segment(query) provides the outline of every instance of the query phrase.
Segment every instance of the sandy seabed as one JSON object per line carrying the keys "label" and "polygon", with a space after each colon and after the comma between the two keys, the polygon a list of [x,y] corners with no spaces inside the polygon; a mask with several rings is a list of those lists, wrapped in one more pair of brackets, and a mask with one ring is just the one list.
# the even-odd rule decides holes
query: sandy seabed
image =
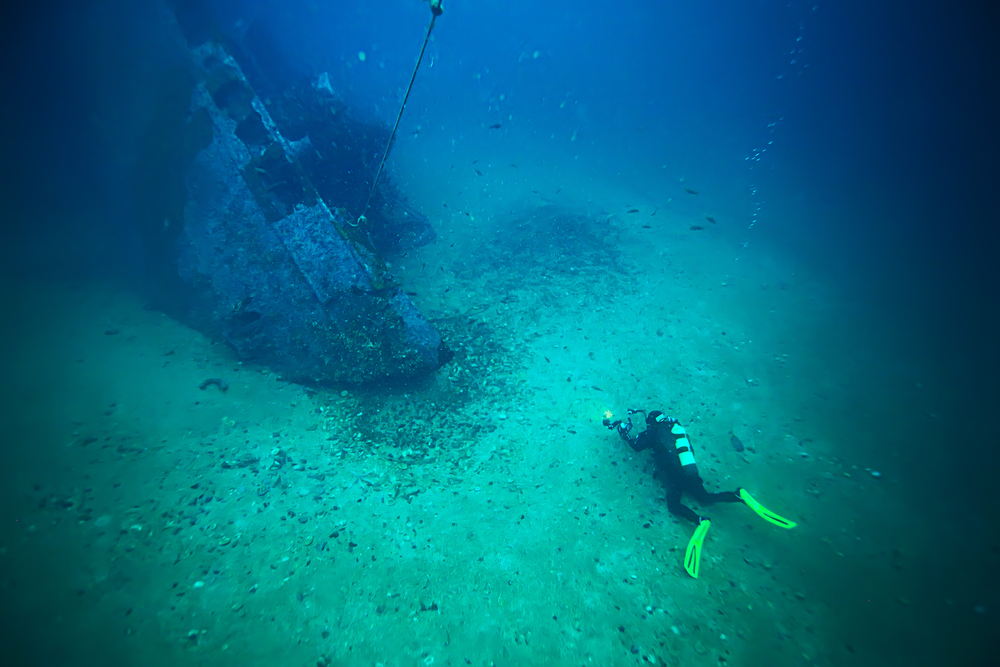
{"label": "sandy seabed", "polygon": [[[6,423],[0,568],[12,648],[32,664],[252,665],[822,665],[920,664],[925,647],[901,643],[925,619],[914,562],[935,527],[906,511],[896,475],[875,452],[894,427],[852,435],[843,418],[856,409],[864,361],[849,333],[855,313],[834,287],[762,246],[741,247],[732,221],[677,187],[680,203],[537,174],[512,163],[517,179],[499,198],[471,185],[418,201],[440,232],[436,242],[392,258],[392,269],[457,355],[433,377],[407,387],[314,389],[291,384],[154,310],[120,283],[26,284],[10,295],[4,394]],[[713,490],[744,487],[774,511],[799,523],[791,532],[770,525],[739,504],[704,508],[713,520],[697,581],[686,574],[680,561],[694,527],[669,516],[647,454],[635,454],[600,422],[607,412],[623,417],[627,408],[661,409],[687,424],[706,485]],[[871,443],[872,460],[857,460],[858,441],[842,446],[848,436]],[[200,384],[218,376],[228,389]]]}

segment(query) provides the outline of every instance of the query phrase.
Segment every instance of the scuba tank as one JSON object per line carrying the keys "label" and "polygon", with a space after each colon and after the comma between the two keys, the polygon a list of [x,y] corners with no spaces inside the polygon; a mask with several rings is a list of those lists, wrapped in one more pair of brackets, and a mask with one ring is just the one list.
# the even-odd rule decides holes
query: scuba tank
{"label": "scuba tank", "polygon": [[674,440],[674,447],[678,456],[684,475],[690,477],[697,477],[698,473],[692,447],[684,427],[675,419],[671,418],[659,411],[653,410],[646,417],[647,427],[669,427]]}

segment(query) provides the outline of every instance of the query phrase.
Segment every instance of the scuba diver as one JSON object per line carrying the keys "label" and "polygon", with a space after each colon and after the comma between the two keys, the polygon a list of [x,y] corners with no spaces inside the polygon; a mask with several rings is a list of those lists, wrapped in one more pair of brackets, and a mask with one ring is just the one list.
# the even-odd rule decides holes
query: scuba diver
{"label": "scuba diver", "polygon": [[[683,426],[675,419],[657,410],[649,411],[629,409],[627,421],[617,420],[611,421],[609,412],[602,423],[610,430],[615,430],[637,453],[652,448],[657,477],[666,485],[668,511],[673,515],[691,520],[698,525],[688,545],[685,555],[685,568],[691,576],[698,578],[701,548],[711,523],[708,517],[697,514],[681,502],[682,494],[686,493],[703,505],[725,502],[743,502],[764,519],[781,527],[789,529],[794,528],[796,524],[775,514],[758,503],[745,489],[739,488],[733,491],[713,493],[706,490],[697,469],[690,441]],[[646,429],[636,436],[632,434],[633,424],[631,414],[644,413]]]}

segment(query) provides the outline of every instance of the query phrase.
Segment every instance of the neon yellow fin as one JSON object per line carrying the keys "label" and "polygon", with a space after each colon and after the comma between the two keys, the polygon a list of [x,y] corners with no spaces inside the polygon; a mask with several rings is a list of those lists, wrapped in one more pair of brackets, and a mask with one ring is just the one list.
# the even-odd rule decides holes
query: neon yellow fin
{"label": "neon yellow fin", "polygon": [[798,525],[794,522],[786,519],[778,515],[764,507],[751,496],[746,490],[741,488],[739,492],[740,498],[757,514],[767,521],[782,528],[791,529]]}
{"label": "neon yellow fin", "polygon": [[711,525],[710,521],[706,519],[700,522],[689,542],[685,553],[684,566],[687,572],[694,578],[698,578],[699,574],[700,558],[703,541]]}

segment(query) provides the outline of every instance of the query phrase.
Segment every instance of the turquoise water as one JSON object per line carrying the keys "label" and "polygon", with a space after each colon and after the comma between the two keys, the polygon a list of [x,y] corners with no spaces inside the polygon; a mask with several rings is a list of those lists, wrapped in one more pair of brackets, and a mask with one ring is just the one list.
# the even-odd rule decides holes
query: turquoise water
{"label": "turquoise water", "polygon": [[[169,317],[153,304],[124,183],[162,80],[178,57],[171,28],[143,10],[104,3],[55,13],[68,27],[82,13],[91,27],[55,31],[51,53],[82,49],[75,72],[92,121],[60,120],[38,146],[9,142],[25,167],[10,179],[3,331],[0,569],[5,649],[15,664],[272,665],[988,665],[997,608],[997,501],[992,497],[997,295],[991,276],[993,206],[976,186],[987,177],[977,158],[996,136],[978,124],[994,102],[931,65],[965,57],[918,47],[935,14],[923,6],[900,25],[889,10],[787,6],[661,8],[637,1],[618,7],[453,2],[439,19],[387,168],[391,179],[438,232],[433,243],[385,255],[389,270],[456,355],[434,374],[413,383],[325,387],[301,386]],[[423,2],[295,7],[217,6],[222,26],[266,18],[284,57],[319,72],[366,117],[391,123],[429,16]],[[663,410],[685,424],[708,490],[744,487],[769,509],[799,524],[783,531],[738,504],[699,508],[713,518],[696,580],[683,571],[682,557],[694,526],[670,517],[648,453],[636,454],[600,423],[631,408]],[[29,62],[22,44],[20,82],[59,68]],[[948,40],[963,13],[940,28]],[[50,18],[24,17],[39,31]]]}

